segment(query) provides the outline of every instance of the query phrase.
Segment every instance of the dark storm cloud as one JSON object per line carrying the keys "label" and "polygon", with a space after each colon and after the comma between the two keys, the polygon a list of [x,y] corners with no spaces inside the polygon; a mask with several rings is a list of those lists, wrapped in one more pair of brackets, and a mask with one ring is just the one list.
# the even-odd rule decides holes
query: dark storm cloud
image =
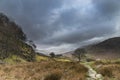
{"label": "dark storm cloud", "polygon": [[[71,49],[70,47],[77,47],[84,42],[88,43],[87,41],[91,40],[95,38],[104,37],[115,34],[116,32],[116,28],[119,32],[119,24],[117,24],[117,29],[116,26],[116,21],[120,20],[118,19],[120,8],[120,1],[118,0],[75,0],[77,1],[69,0],[1,0],[0,3],[0,11],[5,13],[14,20],[20,25],[21,25],[23,29],[27,34],[29,38],[35,41],[40,48],[43,46],[45,46],[54,47],[52,48],[56,50],[58,49],[67,47]],[[59,46],[56,49],[55,48],[55,46]],[[64,45],[62,44],[66,44],[66,46]]]}
{"label": "dark storm cloud", "polygon": [[50,15],[52,10],[56,9],[56,5],[58,9],[61,5],[62,4],[60,0],[49,0],[51,1],[47,0],[1,0],[0,5],[0,11],[4,12],[16,20],[18,24],[22,25],[23,29],[27,32],[30,37],[35,40],[39,38],[39,39],[45,37],[46,35],[47,29],[49,32],[49,28],[47,24],[46,24],[49,18],[49,14]]}
{"label": "dark storm cloud", "polygon": [[120,9],[120,1],[118,0],[93,0],[94,5],[95,3],[96,8],[99,12],[105,16],[109,16],[113,17],[115,16],[111,16],[116,14],[117,14],[117,13]]}

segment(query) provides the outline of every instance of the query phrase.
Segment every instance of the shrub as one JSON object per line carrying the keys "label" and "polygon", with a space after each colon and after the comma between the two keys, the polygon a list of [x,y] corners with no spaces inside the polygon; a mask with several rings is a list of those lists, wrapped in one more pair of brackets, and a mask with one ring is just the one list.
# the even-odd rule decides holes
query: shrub
{"label": "shrub", "polygon": [[62,76],[62,74],[60,73],[54,72],[56,73],[47,74],[49,75],[45,76],[45,79],[43,80],[60,80]]}
{"label": "shrub", "polygon": [[94,65],[103,65],[106,64],[102,61],[96,61],[95,60]]}
{"label": "shrub", "polygon": [[102,68],[100,72],[103,76],[112,77],[113,75],[111,69],[107,68],[103,68],[103,70]]}

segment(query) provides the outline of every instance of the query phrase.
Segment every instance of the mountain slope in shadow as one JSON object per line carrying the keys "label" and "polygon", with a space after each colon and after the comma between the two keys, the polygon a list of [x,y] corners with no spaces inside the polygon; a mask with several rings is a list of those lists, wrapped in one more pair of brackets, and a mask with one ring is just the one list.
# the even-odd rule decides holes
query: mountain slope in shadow
{"label": "mountain slope in shadow", "polygon": [[86,48],[88,54],[89,54],[96,58],[103,59],[115,59],[120,58],[120,37],[113,37],[115,38],[111,38],[97,44],[90,46]]}
{"label": "mountain slope in shadow", "polygon": [[0,14],[0,60],[8,62],[11,61],[19,61],[17,62],[24,61],[34,61],[35,59],[35,53],[32,47],[25,43],[26,37],[26,36],[22,30],[16,23],[12,21],[5,15],[1,13]]}
{"label": "mountain slope in shadow", "polygon": [[[88,57],[96,59],[119,59],[120,57],[120,37],[113,37],[115,38],[111,38],[99,43],[91,45],[89,45],[83,48],[86,50],[87,54]],[[75,55],[74,51],[69,51],[71,52],[67,52],[63,54],[63,56],[68,57],[74,59],[74,53]]]}

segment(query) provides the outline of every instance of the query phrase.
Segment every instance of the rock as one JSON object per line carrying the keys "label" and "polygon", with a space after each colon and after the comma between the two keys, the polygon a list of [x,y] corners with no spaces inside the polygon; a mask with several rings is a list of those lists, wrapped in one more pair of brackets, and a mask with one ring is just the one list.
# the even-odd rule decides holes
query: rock
{"label": "rock", "polygon": [[103,76],[101,74],[97,74],[96,77],[97,78],[99,79]]}

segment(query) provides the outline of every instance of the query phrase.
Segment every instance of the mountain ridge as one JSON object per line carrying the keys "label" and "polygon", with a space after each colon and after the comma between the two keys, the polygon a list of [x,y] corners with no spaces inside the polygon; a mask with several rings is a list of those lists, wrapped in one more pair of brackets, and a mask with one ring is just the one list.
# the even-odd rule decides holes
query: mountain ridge
{"label": "mountain ridge", "polygon": [[[96,59],[119,59],[120,57],[120,37],[112,37],[114,38],[110,38],[98,43],[91,45],[89,45],[85,47],[82,47],[86,50],[88,57],[90,57]],[[72,51],[62,54],[67,57],[71,57],[69,58],[73,57],[74,53],[75,55],[74,51]]]}

